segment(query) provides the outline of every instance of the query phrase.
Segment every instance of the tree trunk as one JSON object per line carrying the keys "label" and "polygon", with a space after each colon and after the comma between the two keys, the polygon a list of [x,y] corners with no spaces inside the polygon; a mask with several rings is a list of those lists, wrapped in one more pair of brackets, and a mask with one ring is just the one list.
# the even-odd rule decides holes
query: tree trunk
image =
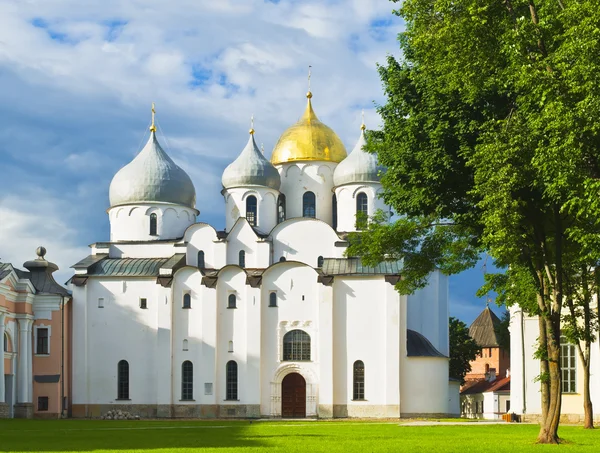
{"label": "tree trunk", "polygon": [[537,439],[538,443],[555,444],[559,444],[558,429],[560,420],[561,400],[560,350],[560,346],[559,341],[557,341],[555,329],[557,314],[547,315],[544,324],[547,342],[548,370],[548,382],[549,386],[547,411],[546,416],[542,418],[539,435]]}
{"label": "tree trunk", "polygon": [[590,389],[590,365],[589,360],[586,362],[584,362],[584,386],[583,390],[584,406],[584,429],[594,429],[593,418],[593,408],[591,400]]}

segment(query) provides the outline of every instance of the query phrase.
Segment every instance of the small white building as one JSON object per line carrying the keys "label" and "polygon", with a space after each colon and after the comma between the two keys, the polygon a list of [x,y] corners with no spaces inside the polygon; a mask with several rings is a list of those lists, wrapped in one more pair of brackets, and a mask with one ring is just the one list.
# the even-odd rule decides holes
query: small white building
{"label": "small white building", "polygon": [[347,232],[356,231],[356,213],[372,215],[379,209],[388,210],[381,198],[380,168],[375,157],[363,151],[364,133],[350,156],[336,133],[317,119],[309,96],[303,117],[281,135],[269,162],[256,146],[253,129],[239,157],[226,169],[222,177],[226,228],[223,232],[196,220],[195,189],[188,175],[161,149],[152,126],[150,139],[138,156],[115,175],[110,188],[110,241],[91,244],[91,254],[75,265],[72,282],[74,309],[73,342],[73,415],[94,418],[115,407],[149,417],[393,417],[447,414],[458,398],[448,390],[448,281],[438,271],[430,276],[428,287],[411,296],[400,296],[393,287],[402,272],[399,262],[384,262],[374,268],[363,266],[358,258],[345,258]]}

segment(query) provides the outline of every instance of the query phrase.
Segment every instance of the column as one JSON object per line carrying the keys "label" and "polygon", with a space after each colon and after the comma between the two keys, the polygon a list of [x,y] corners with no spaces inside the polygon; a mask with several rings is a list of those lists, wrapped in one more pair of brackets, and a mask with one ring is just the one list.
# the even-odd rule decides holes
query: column
{"label": "column", "polygon": [[33,400],[33,353],[32,334],[33,320],[28,318],[27,323],[27,336],[28,340],[27,357],[27,372],[28,394],[28,398],[27,402],[32,404]]}
{"label": "column", "polygon": [[5,315],[0,313],[0,404],[5,402],[5,379],[4,356],[4,346],[5,324],[4,326],[5,320]]}
{"label": "column", "polygon": [[19,338],[18,361],[18,403],[27,403],[31,402],[30,393],[30,382],[29,382],[31,367],[30,363],[32,358],[31,331],[31,320],[22,318],[18,320]]}

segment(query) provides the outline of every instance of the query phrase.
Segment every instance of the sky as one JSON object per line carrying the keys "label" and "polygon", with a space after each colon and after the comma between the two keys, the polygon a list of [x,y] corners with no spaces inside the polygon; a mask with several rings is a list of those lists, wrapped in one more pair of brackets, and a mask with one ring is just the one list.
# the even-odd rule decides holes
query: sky
{"label": "sky", "polygon": [[[0,1],[0,260],[18,266],[35,256],[36,246],[45,245],[48,259],[59,265],[57,280],[62,283],[71,276],[70,266],[89,254],[88,244],[109,239],[108,190],[112,176],[135,156],[147,139],[151,103],[155,101],[160,140],[167,153],[191,176],[196,188],[199,219],[224,229],[224,212],[220,181],[222,171],[244,148],[252,114],[258,143],[263,143],[268,157],[280,134],[300,117],[304,110],[308,67],[312,66],[311,88],[315,110],[320,119],[335,130],[350,151],[359,137],[362,109],[369,129],[382,126],[375,107],[385,102],[376,64],[384,64],[388,54],[401,58],[396,40],[404,25],[391,11],[399,5],[386,0],[6,0]],[[474,296],[484,277],[481,265],[450,279],[450,315],[470,323],[485,306],[485,300]]]}

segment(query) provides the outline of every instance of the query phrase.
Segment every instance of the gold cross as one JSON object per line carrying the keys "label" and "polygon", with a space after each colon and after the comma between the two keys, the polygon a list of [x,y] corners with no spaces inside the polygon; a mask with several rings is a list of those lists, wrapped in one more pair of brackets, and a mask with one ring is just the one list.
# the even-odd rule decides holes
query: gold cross
{"label": "gold cross", "polygon": [[156,132],[155,119],[155,112],[156,114],[155,108],[155,104],[153,101],[151,110],[152,114],[152,123],[150,129],[151,132]]}

